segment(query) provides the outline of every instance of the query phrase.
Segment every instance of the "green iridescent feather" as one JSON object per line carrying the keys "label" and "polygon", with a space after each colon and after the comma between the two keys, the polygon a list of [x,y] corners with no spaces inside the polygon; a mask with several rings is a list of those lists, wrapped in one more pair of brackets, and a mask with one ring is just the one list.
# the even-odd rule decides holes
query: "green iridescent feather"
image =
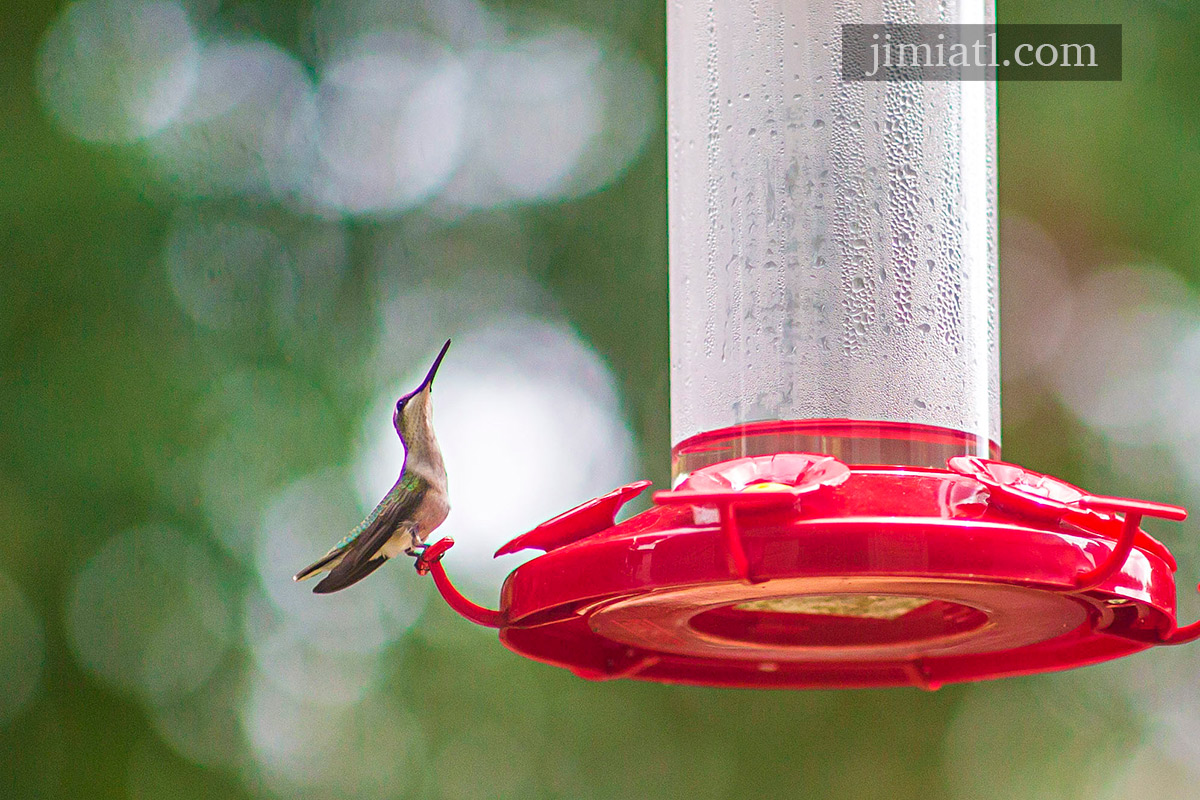
{"label": "green iridescent feather", "polygon": [[385,509],[391,506],[400,504],[405,497],[415,495],[419,490],[421,482],[417,476],[407,473],[402,475],[400,481],[391,488],[388,493],[356,528],[335,545],[330,552],[340,550],[353,542],[378,519]]}

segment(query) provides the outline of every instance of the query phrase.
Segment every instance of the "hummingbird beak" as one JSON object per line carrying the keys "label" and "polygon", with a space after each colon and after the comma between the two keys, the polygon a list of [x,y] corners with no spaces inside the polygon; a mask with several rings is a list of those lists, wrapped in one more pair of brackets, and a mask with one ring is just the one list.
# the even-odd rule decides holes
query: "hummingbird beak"
{"label": "hummingbird beak", "polygon": [[422,392],[431,387],[433,380],[440,365],[450,345],[451,341],[448,339],[443,346],[426,376],[414,394]]}

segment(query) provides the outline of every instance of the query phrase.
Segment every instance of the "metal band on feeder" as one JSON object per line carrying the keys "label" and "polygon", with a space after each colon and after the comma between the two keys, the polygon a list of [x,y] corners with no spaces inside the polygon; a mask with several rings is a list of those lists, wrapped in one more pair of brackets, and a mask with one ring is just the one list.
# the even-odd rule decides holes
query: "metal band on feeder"
{"label": "metal band on feeder", "polygon": [[1200,638],[1200,624],[1176,627],[1175,562],[1167,548],[1139,528],[1143,516],[1182,520],[1187,512],[1175,506],[1093,495],[1060,480],[1000,461],[994,83],[978,81],[842,82],[839,69],[841,25],[855,23],[991,24],[991,2],[919,0],[891,17],[883,0],[771,0],[668,4],[668,83],[673,487],[654,494],[651,509],[616,524],[619,508],[648,487],[644,480],[596,498],[511,541],[497,552],[545,551],[508,575],[497,610],[482,608],[457,593],[439,561],[449,543],[433,544],[419,560],[452,607],[473,622],[498,628],[501,641],[513,651],[593,679],[623,678],[704,685],[773,688],[914,686],[932,690],[943,684],[1063,669]]}

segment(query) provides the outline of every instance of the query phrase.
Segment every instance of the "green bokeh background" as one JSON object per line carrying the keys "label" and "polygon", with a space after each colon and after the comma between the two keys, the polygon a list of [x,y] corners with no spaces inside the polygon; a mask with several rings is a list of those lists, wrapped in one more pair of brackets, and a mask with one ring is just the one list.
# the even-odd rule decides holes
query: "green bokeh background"
{"label": "green bokeh background", "polygon": [[[158,259],[176,201],[150,186],[138,149],[81,144],[50,123],[35,96],[33,73],[39,39],[60,9],[57,3],[4,3],[0,58],[0,565],[25,596],[44,627],[45,653],[38,690],[19,714],[0,729],[0,798],[249,798],[272,795],[241,773],[194,765],[162,741],[139,702],[82,670],[67,643],[66,604],[72,577],[109,537],[131,527],[165,520],[212,550],[215,585],[234,595],[255,578],[211,543],[205,517],[188,503],[164,501],[159,470],[198,442],[203,392],[233,362],[294,372],[322,395],[337,435],[316,441],[293,435],[277,459],[283,480],[344,460],[371,391],[305,349],[296,354],[253,334],[219,345],[176,308]],[[424,750],[407,783],[382,790],[379,797],[662,798],[802,797],[949,800],[971,797],[1143,797],[1138,781],[1156,775],[1155,797],[1191,797],[1200,762],[1177,753],[1178,728],[1164,728],[1146,713],[1138,691],[1160,680],[1160,669],[1192,674],[1188,655],[1154,653],[1082,672],[937,691],[763,692],[710,690],[620,682],[595,685],[520,658],[434,602],[396,650],[388,689],[421,723]],[[1012,83],[999,87],[1001,212],[1036,222],[1058,242],[1076,276],[1119,258],[1164,267],[1195,286],[1200,254],[1200,13],[1189,3],[1112,0],[998,0],[1001,22],[1104,22],[1124,24],[1125,79],[1114,83]],[[665,136],[661,124],[637,162],[613,185],[580,200],[512,209],[537,247],[537,278],[615,373],[647,477],[668,480],[667,274]],[[1137,480],[1114,462],[1131,456],[1079,422],[1051,397],[1018,397],[1036,385],[1006,386],[1006,399],[1037,408],[1003,429],[1005,458],[1105,492],[1187,503],[1200,497],[1165,457],[1142,453],[1147,468]],[[662,2],[547,1],[506,6],[539,9],[587,30],[621,38],[664,79]],[[367,347],[373,320],[362,275],[352,257],[350,279],[338,299],[335,348],[352,356]],[[277,42],[291,46],[303,6],[283,1],[224,4]],[[359,220],[349,226],[353,254],[385,224]],[[1191,523],[1151,529],[1175,546],[1195,535]],[[1200,718],[1198,686],[1176,698],[1181,714]],[[1184,545],[1180,583],[1186,592],[1200,565]],[[483,214],[448,227],[446,236],[489,221]]]}

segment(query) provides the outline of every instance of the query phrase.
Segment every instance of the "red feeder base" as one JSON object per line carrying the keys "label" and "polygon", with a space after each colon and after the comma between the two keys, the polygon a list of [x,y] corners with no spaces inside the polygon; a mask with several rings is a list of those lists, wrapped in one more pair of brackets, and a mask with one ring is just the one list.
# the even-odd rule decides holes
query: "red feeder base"
{"label": "red feeder base", "polygon": [[1066,483],[1012,465],[971,457],[951,458],[947,470],[847,465],[828,456],[788,453],[735,459],[695,471],[675,490],[655,494],[655,508],[615,525],[615,512],[649,483],[633,483],[566,513],[503,546],[497,555],[533,547],[547,553],[515,569],[503,587],[500,611],[485,610],[457,594],[439,560],[452,541],[433,544],[417,566],[433,575],[447,602],[470,620],[500,629],[500,641],[517,653],[595,679],[623,678],[717,686],[777,688],[837,688],[915,685],[929,690],[948,683],[1073,668],[1200,637],[1200,624],[1176,629],[1174,561],[1167,549],[1138,528],[1143,514],[1182,520],[1183,508],[1089,495]]}

